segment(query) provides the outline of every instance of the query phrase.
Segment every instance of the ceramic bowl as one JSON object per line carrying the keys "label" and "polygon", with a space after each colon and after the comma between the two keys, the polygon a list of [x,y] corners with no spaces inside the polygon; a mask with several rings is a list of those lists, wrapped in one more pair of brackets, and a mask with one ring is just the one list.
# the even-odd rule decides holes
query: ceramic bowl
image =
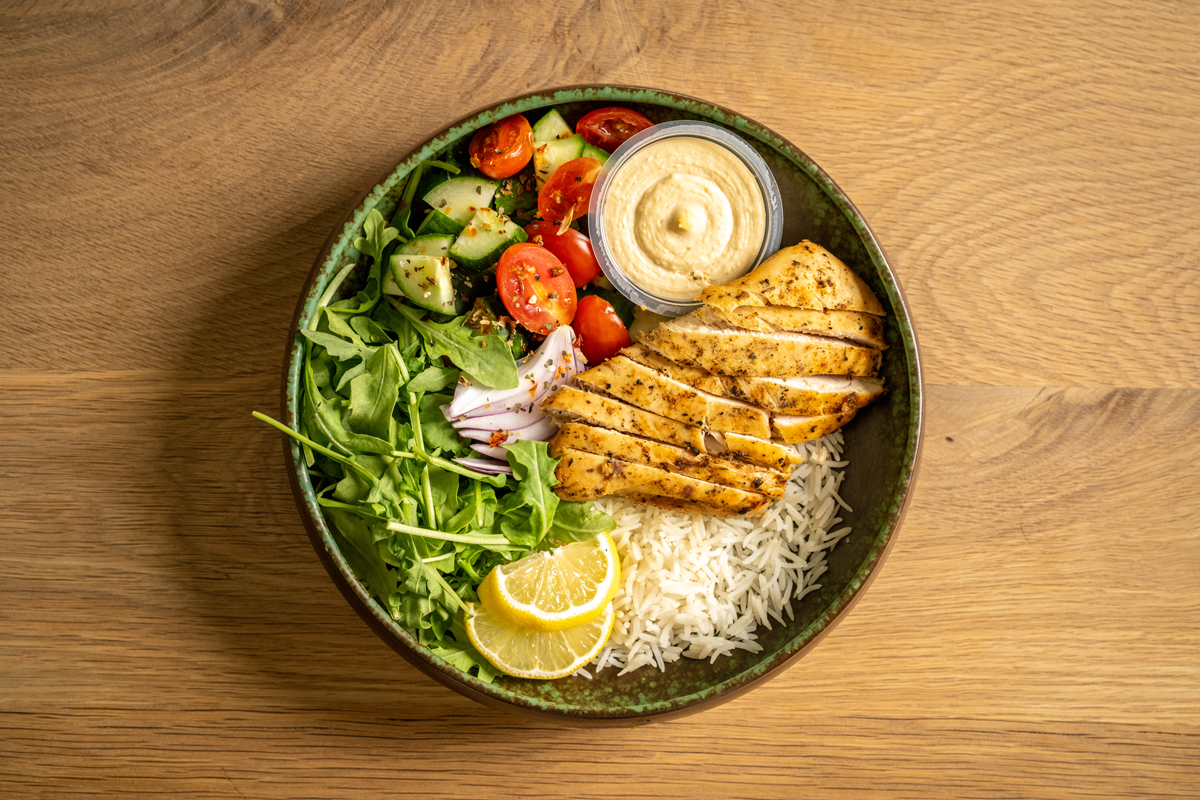
{"label": "ceramic bowl", "polygon": [[[375,207],[389,220],[396,206],[400,184],[414,166],[485,125],[518,112],[535,119],[539,109],[557,106],[572,123],[589,110],[610,105],[629,106],[656,122],[679,119],[704,120],[731,129],[751,144],[767,162],[779,187],[784,211],[783,243],[788,246],[806,238],[831,250],[867,281],[885,307],[887,344],[882,373],[891,392],[864,410],[844,430],[849,467],[840,494],[854,511],[843,515],[854,532],[831,551],[820,588],[795,605],[796,619],[786,626],[760,630],[761,653],[739,652],[714,662],[685,659],[669,665],[665,673],[647,667],[620,678],[609,668],[590,680],[575,678],[546,682],[502,678],[491,685],[462,672],[431,654],[376,603],[354,576],[339,550],[321,513],[299,448],[290,442],[286,449],[287,469],[302,519],[318,554],[336,585],[362,618],[392,648],[422,672],[455,691],[490,706],[575,724],[625,724],[684,715],[734,698],[781,671],[809,651],[848,612],[871,581],[894,542],[917,467],[922,423],[921,378],[916,340],[900,287],[869,227],[848,198],[820,168],[797,147],[765,127],[730,110],[690,97],[652,89],[592,84],[527,94],[487,107],[447,127],[415,148],[353,207],[326,241],[307,279],[291,327],[285,365],[283,393],[284,419],[294,427],[298,421],[303,345],[297,330],[307,325],[330,278],[360,257],[351,244],[369,211]],[[434,691],[430,686],[414,681],[412,692]]]}

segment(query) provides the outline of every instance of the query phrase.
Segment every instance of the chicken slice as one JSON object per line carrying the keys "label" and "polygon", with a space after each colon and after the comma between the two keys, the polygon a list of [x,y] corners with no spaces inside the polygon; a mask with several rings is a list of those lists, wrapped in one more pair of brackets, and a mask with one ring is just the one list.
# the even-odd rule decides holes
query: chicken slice
{"label": "chicken slice", "polygon": [[701,429],[646,411],[616,400],[587,392],[571,387],[563,387],[542,402],[541,407],[545,414],[560,425],[569,422],[582,422],[597,426],[621,431],[687,448],[697,453],[707,453],[705,432]]}
{"label": "chicken slice", "polygon": [[609,430],[576,423],[566,423],[550,442],[550,454],[556,458],[560,457],[568,450],[575,450],[660,469],[695,479],[749,491],[762,492],[773,498],[781,497],[791,473],[791,465],[783,470],[762,467],[733,459],[694,454],[686,449]]}
{"label": "chicken slice", "polygon": [[884,384],[882,378],[816,375],[787,378],[728,377],[724,380],[727,395],[762,407],[777,414],[808,416],[835,414],[864,407],[883,394]]}
{"label": "chicken slice", "polygon": [[541,407],[544,413],[559,425],[580,422],[671,444],[699,454],[716,455],[725,454],[771,468],[784,470],[801,460],[793,448],[786,444],[735,433],[708,432],[637,408],[616,400],[569,387],[563,387],[542,402]]}
{"label": "chicken slice", "polygon": [[707,429],[740,433],[761,438],[769,438],[771,434],[770,418],[764,408],[701,391],[618,354],[600,365],[575,376],[576,384],[597,394],[605,394],[651,412],[691,425]]}
{"label": "chicken slice", "polygon": [[699,315],[702,322],[719,325],[733,325],[741,328],[762,332],[791,331],[839,338],[877,349],[886,349],[883,318],[862,312],[850,311],[820,311],[771,305],[758,307],[752,306],[739,306],[727,309],[704,307]]}
{"label": "chicken slice", "polygon": [[803,459],[794,448],[784,443],[750,437],[734,433],[710,433],[706,437],[706,453],[713,455],[728,455],[781,470],[790,470],[792,465],[799,464]]}
{"label": "chicken slice", "polygon": [[635,498],[664,498],[698,504],[707,508],[706,513],[724,516],[747,516],[761,512],[772,501],[767,495],[724,486],[668,472],[660,469],[572,449],[564,449],[556,470],[557,484],[553,490],[562,500],[587,501],[603,496],[633,494]]}
{"label": "chicken slice", "polygon": [[699,367],[675,362],[640,344],[635,344],[621,350],[620,354],[638,363],[658,371],[675,380],[713,394],[727,395],[722,377]]}
{"label": "chicken slice", "polygon": [[763,306],[774,305],[822,311],[858,311],[883,317],[885,311],[868,285],[846,265],[823,247],[804,239],[799,245],[782,249],[741,278],[726,284],[709,286],[698,297],[705,304],[726,310],[742,306]]}
{"label": "chicken slice", "polygon": [[820,438],[840,428],[852,419],[857,413],[854,408],[840,413],[810,416],[776,415],[772,417],[772,424],[775,435],[787,442],[795,444]]}
{"label": "chicken slice", "polygon": [[711,372],[734,376],[768,377],[810,375],[841,375],[874,376],[882,359],[879,351],[849,343],[843,340],[792,332],[763,333],[734,327],[704,324],[694,312],[665,323],[642,337],[641,343],[668,359],[701,367]]}

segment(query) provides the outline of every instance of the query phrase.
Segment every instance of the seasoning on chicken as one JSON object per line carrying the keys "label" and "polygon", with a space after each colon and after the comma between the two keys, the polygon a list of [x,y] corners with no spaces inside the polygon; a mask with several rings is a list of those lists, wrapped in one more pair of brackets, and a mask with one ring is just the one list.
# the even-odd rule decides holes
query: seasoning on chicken
{"label": "seasoning on chicken", "polygon": [[868,285],[845,264],[823,247],[804,239],[800,244],[780,250],[742,278],[726,284],[710,286],[703,290],[699,298],[705,304],[726,310],[744,306],[785,306],[823,311],[858,311],[884,317],[884,309]]}

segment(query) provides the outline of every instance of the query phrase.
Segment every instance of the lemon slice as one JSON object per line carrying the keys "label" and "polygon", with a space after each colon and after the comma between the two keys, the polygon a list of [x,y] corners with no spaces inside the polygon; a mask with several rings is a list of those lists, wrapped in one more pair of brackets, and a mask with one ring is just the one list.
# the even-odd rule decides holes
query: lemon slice
{"label": "lemon slice", "polygon": [[604,606],[599,616],[584,624],[559,631],[534,631],[511,623],[489,612],[482,604],[467,603],[466,626],[469,640],[489,662],[504,674],[521,678],[550,680],[568,676],[587,664],[597,656],[607,641],[612,630],[615,616],[611,602]]}
{"label": "lemon slice", "polygon": [[510,564],[498,566],[489,573],[478,588],[479,600],[493,614],[510,623],[539,631],[562,630],[589,622],[599,616],[615,595],[620,581],[620,560],[611,537],[606,532],[586,541],[571,543],[550,551],[532,553]]}

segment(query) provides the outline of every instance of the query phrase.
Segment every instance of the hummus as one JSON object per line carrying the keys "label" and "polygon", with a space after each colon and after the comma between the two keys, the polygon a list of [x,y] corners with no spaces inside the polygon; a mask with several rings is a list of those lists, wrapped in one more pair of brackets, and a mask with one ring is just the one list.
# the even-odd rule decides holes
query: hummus
{"label": "hummus", "polygon": [[730,282],[753,268],[763,243],[767,223],[764,198],[753,173],[735,153],[718,143],[692,136],[675,136],[644,146],[623,163],[611,178],[606,200],[604,236],[614,261],[637,286],[654,295],[672,301],[693,301],[706,286]]}

